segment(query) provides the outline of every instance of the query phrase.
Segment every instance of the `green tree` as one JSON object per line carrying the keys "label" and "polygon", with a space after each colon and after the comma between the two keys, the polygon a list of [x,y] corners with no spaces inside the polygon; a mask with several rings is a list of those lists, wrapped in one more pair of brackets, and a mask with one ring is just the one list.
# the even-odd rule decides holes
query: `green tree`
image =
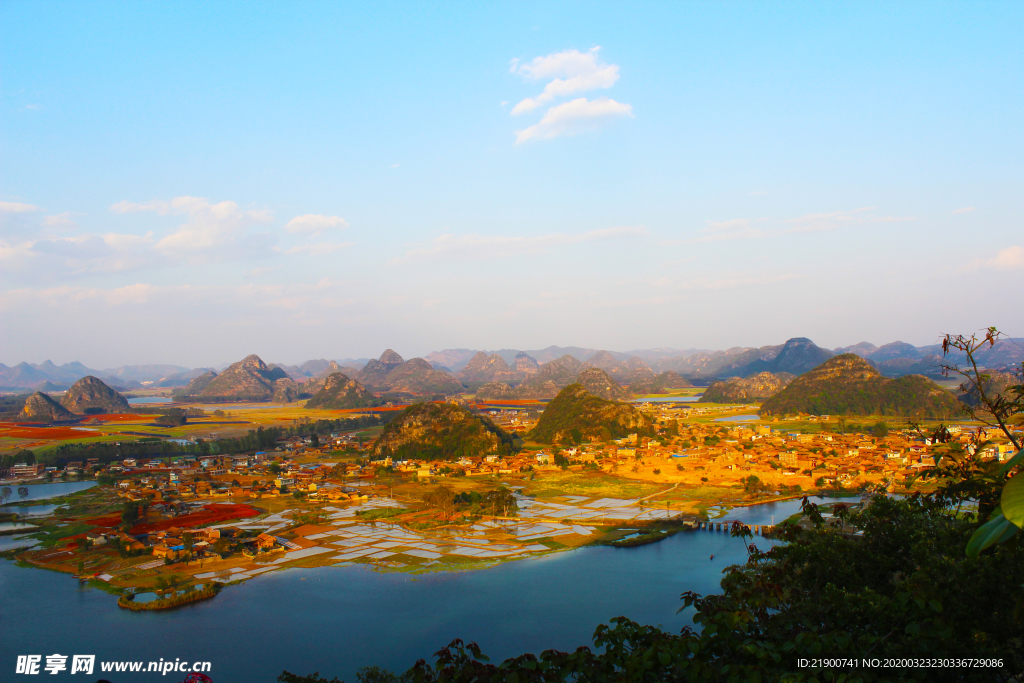
{"label": "green tree", "polygon": [[[989,327],[982,336],[946,335],[942,344],[945,361],[941,367],[947,376],[954,375],[962,378],[960,401],[962,409],[975,419],[1002,432],[1017,452],[1003,464],[983,460],[981,454],[988,441],[980,440],[970,455],[951,449],[925,475],[943,483],[938,494],[947,503],[956,503],[958,512],[965,501],[977,502],[977,526],[966,549],[967,554],[974,557],[994,545],[1014,540],[1019,546],[1020,531],[1024,526],[1024,476],[1019,476],[1024,465],[1024,452],[1021,439],[1010,425],[1024,413],[1024,362],[1013,368],[1011,374],[1016,382],[999,391],[994,390],[991,375],[985,370],[979,357],[987,347],[992,348],[1005,336],[994,327]],[[940,441],[948,439],[948,431],[943,427],[932,436]]]}
{"label": "green tree", "polygon": [[874,437],[880,438],[884,438],[888,436],[889,431],[889,427],[885,421],[879,421],[874,424],[872,428],[872,433]]}
{"label": "green tree", "polygon": [[454,511],[455,499],[455,495],[451,487],[447,485],[440,485],[433,491],[429,493],[424,497],[424,501],[430,506],[438,508],[444,518],[448,519]]}
{"label": "green tree", "polygon": [[122,520],[121,526],[125,531],[129,531],[140,519],[140,504],[135,501],[126,501],[122,508],[121,520]]}

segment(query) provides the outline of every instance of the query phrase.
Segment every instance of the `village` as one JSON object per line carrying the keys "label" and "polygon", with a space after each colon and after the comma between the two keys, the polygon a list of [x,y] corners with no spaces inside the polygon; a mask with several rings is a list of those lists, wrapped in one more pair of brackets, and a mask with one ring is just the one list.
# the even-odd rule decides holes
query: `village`
{"label": "village", "polygon": [[[67,462],[61,471],[41,464],[15,464],[7,477],[66,481],[96,475],[104,483],[87,495],[104,498],[103,514],[74,519],[58,519],[43,529],[59,540],[19,553],[19,559],[141,595],[243,581],[285,568],[368,563],[383,571],[433,571],[471,568],[634,535],[655,524],[691,528],[725,513],[730,507],[824,491],[853,494],[870,487],[902,492],[928,485],[915,477],[935,465],[937,453],[970,452],[987,440],[981,457],[1003,461],[1012,450],[995,435],[973,424],[891,428],[877,422],[869,432],[845,433],[845,421],[827,416],[800,416],[799,422],[759,420],[749,407],[647,401],[637,406],[657,424],[655,436],[630,435],[605,442],[538,444],[525,439],[517,452],[503,456],[492,453],[450,461],[370,459],[375,430],[282,437],[273,449],[227,455],[189,455]],[[544,406],[495,404],[469,406],[509,432],[526,437]],[[497,491],[507,492],[500,507],[487,505]]]}

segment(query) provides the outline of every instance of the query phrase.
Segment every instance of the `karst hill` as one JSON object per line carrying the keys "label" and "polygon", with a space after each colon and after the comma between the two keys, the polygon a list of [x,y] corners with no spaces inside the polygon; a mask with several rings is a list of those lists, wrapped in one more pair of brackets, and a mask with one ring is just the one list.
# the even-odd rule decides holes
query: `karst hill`
{"label": "karst hill", "polygon": [[60,404],[72,413],[83,414],[122,413],[129,411],[130,407],[126,399],[98,378],[93,376],[86,376],[73,384],[65,393],[61,399]]}
{"label": "karst hill", "polygon": [[547,404],[530,436],[534,440],[544,443],[565,443],[594,439],[606,440],[623,437],[632,433],[643,434],[653,433],[653,423],[651,419],[629,404],[601,398],[590,393],[580,384],[571,384],[560,391],[558,395]]}
{"label": "karst hill", "polygon": [[210,371],[192,380],[184,390],[174,395],[180,400],[198,400],[216,402],[239,401],[293,401],[298,395],[298,384],[288,377],[286,372],[280,367],[269,366],[257,355],[253,354],[231,365],[219,374]]}
{"label": "karst hill", "polygon": [[463,457],[476,457],[492,454],[508,453],[513,443],[513,437],[485,417],[473,413],[462,406],[446,403],[419,403],[409,407],[387,424],[372,448],[372,458],[390,457],[395,460],[417,459],[434,460],[456,460]]}
{"label": "karst hill", "polygon": [[764,400],[775,395],[791,382],[795,377],[791,374],[781,372],[777,374],[766,372],[762,372],[746,378],[735,377],[724,381],[716,381],[709,386],[699,400],[703,402],[726,403],[747,403]]}
{"label": "karst hill", "polygon": [[458,394],[463,391],[462,383],[448,372],[435,369],[431,363],[422,358],[416,358],[406,361],[398,354],[389,348],[382,355],[379,360],[372,360],[367,363],[355,378],[360,384],[378,391],[397,393],[440,395]]}
{"label": "karst hill", "polygon": [[75,419],[77,417],[45,393],[35,392],[27,398],[23,410],[19,416],[20,420],[45,423],[63,421]]}
{"label": "karst hill", "polygon": [[884,377],[864,359],[851,353],[833,357],[792,381],[783,389],[762,404],[761,412],[765,415],[816,414],[857,415],[884,415],[949,419],[961,411],[953,395],[922,375],[910,375],[894,379]]}
{"label": "karst hill", "polygon": [[319,389],[305,404],[305,408],[341,409],[374,407],[381,405],[382,401],[369,391],[360,383],[341,373],[332,373],[325,378]]}

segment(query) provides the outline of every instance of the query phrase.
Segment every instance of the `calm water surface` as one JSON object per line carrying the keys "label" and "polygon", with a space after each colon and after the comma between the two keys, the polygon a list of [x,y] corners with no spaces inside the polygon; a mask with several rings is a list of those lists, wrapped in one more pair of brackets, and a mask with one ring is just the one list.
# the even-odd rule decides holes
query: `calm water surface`
{"label": "calm water surface", "polygon": [[[4,484],[12,489],[12,494],[7,503],[40,500],[68,494],[87,489],[96,485],[97,481],[81,481],[77,482],[60,482],[41,484]],[[25,486],[29,492],[27,496],[23,497],[18,494],[18,490],[21,486]],[[0,506],[0,511],[7,512],[10,508]]]}
{"label": "calm water surface", "polygon": [[128,398],[127,402],[132,405],[143,404],[159,404],[170,403],[172,402],[172,398],[164,396],[147,396],[145,397],[136,397]]}
{"label": "calm water surface", "polygon": [[[690,623],[688,614],[677,614],[680,593],[689,589],[704,594],[718,592],[722,569],[747,558],[742,542],[718,531],[684,531],[657,544],[631,548],[588,547],[474,571],[415,576],[399,573],[379,573],[360,565],[269,573],[239,586],[228,587],[216,599],[166,612],[136,613],[118,608],[113,597],[95,589],[82,588],[68,575],[22,567],[0,560],[0,616],[8,625],[0,642],[0,681],[12,677],[17,654],[96,654],[98,660],[151,660],[180,658],[213,662],[211,677],[216,683],[271,683],[283,669],[304,674],[313,672],[353,682],[356,668],[374,664],[401,671],[458,637],[477,642],[493,660],[549,648],[570,650],[589,644],[596,625],[618,615],[675,630]],[[800,508],[798,500],[737,509],[725,517],[753,524],[780,521]],[[108,675],[113,683],[158,680],[153,673]],[[48,681],[85,680],[65,673],[45,676]],[[169,674],[158,679],[176,683],[185,676]],[[764,548],[773,542],[757,536],[754,543]]]}

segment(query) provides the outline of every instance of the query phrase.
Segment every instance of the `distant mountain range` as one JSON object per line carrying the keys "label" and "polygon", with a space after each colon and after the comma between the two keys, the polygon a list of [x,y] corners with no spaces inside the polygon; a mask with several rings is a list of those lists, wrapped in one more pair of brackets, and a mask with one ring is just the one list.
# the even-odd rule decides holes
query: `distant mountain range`
{"label": "distant mountain range", "polygon": [[[543,384],[550,380],[563,387],[577,375],[584,363],[603,370],[620,385],[657,386],[654,376],[669,371],[701,384],[731,377],[748,377],[763,372],[801,374],[836,354],[855,353],[888,378],[920,373],[933,378],[941,377],[940,362],[963,362],[963,354],[951,354],[943,358],[940,344],[916,346],[898,340],[878,347],[868,341],[834,349],[820,348],[807,338],[797,337],[782,344],[759,347],[736,347],[725,350],[658,348],[623,352],[571,346],[553,346],[534,350],[500,349],[491,351],[462,348],[439,350],[408,362],[414,363],[386,382],[387,374],[406,362],[395,352],[398,362],[381,374],[380,360],[353,358],[310,360],[298,365],[268,364],[269,371],[279,370],[296,383],[323,376],[331,367],[369,387],[394,391],[436,389],[438,394],[455,389],[454,381],[473,387],[492,382]],[[151,387],[182,387],[209,372],[220,373],[230,366],[191,368],[166,364],[133,365],[97,370],[76,361],[59,366],[49,361],[38,364],[20,363],[11,367],[0,363],[0,391],[19,393],[34,390],[61,392],[83,377],[94,376],[119,391]],[[978,353],[978,360],[988,368],[1000,370],[1024,362],[1024,338],[1004,339]],[[443,374],[424,379],[430,370]]]}

